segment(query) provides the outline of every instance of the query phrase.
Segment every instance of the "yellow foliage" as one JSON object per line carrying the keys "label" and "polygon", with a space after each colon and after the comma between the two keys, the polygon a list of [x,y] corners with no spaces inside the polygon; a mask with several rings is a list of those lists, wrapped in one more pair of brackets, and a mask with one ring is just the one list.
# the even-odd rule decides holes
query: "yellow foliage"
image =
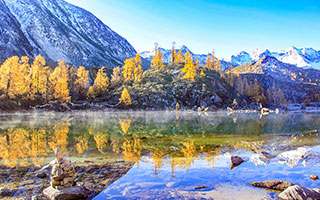
{"label": "yellow foliage", "polygon": [[197,156],[196,147],[193,141],[189,141],[191,142],[186,142],[182,145],[186,146],[180,151],[184,154],[185,158],[184,166],[185,168],[189,168],[195,159],[196,154]]}
{"label": "yellow foliage", "polygon": [[69,77],[68,72],[68,68],[67,64],[63,61],[59,60],[58,65],[50,75],[50,82],[52,83],[53,87],[53,94],[55,99],[61,100],[67,102],[69,102],[71,99],[70,95],[69,97],[68,81]]}
{"label": "yellow foliage", "polygon": [[123,151],[124,159],[128,161],[133,161],[138,164],[141,157],[141,153],[142,149],[141,147],[141,143],[140,139],[138,139],[134,138],[133,142],[132,140],[125,139],[125,142],[123,142],[122,147]]}
{"label": "yellow foliage", "polygon": [[57,146],[58,147],[60,148],[62,152],[67,152],[67,148],[68,142],[67,140],[69,131],[69,124],[66,123],[61,125],[56,125],[54,128],[54,133],[52,137],[51,136],[51,140],[48,144],[52,151],[54,152]]}
{"label": "yellow foliage", "polygon": [[45,155],[47,157],[47,149],[45,137],[46,132],[42,129],[38,130],[31,130],[29,131],[25,129],[11,129],[5,132],[3,136],[0,136],[0,159],[2,159],[4,165],[10,167],[14,167],[18,165],[23,166],[28,165],[27,158],[31,158],[32,164],[39,165],[43,164]]}
{"label": "yellow foliage", "polygon": [[86,149],[88,149],[88,137],[84,136],[81,136],[78,138],[75,139],[79,142],[76,144],[76,148],[79,154],[83,154]]}
{"label": "yellow foliage", "polygon": [[206,75],[202,69],[200,75],[200,76],[205,77]]}
{"label": "yellow foliage", "polygon": [[179,49],[177,56],[177,62],[184,62],[185,60],[185,56],[184,56],[182,51],[180,50]]}
{"label": "yellow foliage", "polygon": [[96,146],[99,152],[102,152],[100,153],[104,154],[103,148],[107,146],[106,145],[108,141],[108,135],[104,133],[100,133],[100,132],[94,135],[94,139],[96,143]]}
{"label": "yellow foliage", "polygon": [[31,99],[34,99],[36,94],[41,94],[43,95],[47,93],[48,87],[48,78],[49,74],[48,67],[45,67],[46,62],[44,58],[40,56],[37,56],[31,65],[31,90],[30,95]]}
{"label": "yellow foliage", "polygon": [[184,68],[180,69],[187,74],[184,75],[184,78],[190,80],[190,81],[194,81],[195,79],[196,74],[198,66],[199,65],[194,64],[193,60],[192,59],[192,55],[188,52],[187,51],[186,56]]}
{"label": "yellow foliage", "polygon": [[98,70],[96,77],[94,81],[94,84],[91,90],[90,87],[89,89],[91,94],[92,91],[94,97],[100,96],[106,93],[109,85],[109,79],[104,71],[104,67],[103,67]]}
{"label": "yellow foliage", "polygon": [[140,82],[142,77],[143,71],[141,64],[142,63],[141,58],[139,54],[140,53],[137,53],[135,59],[134,75],[134,81],[136,82]]}
{"label": "yellow foliage", "polygon": [[134,58],[129,58],[131,59],[127,59],[123,62],[125,63],[123,67],[121,68],[123,68],[122,73],[123,76],[125,81],[134,80],[134,69],[135,65],[134,62]]}
{"label": "yellow foliage", "polygon": [[123,105],[128,106],[132,104],[130,95],[127,89],[125,87],[122,92],[121,97],[119,99],[119,103],[120,101]]}
{"label": "yellow foliage", "polygon": [[76,91],[82,96],[85,96],[87,92],[89,85],[89,71],[87,70],[82,66],[80,66],[77,71],[77,78],[75,82]]}
{"label": "yellow foliage", "polygon": [[177,63],[178,61],[178,55],[175,48],[174,49],[174,44],[173,44],[171,52],[171,63]]}
{"label": "yellow foliage", "polygon": [[127,119],[120,120],[119,118],[119,123],[124,134],[126,134],[127,133],[129,128],[130,128],[131,122],[131,118],[127,118]]}
{"label": "yellow foliage", "polygon": [[12,75],[13,71],[18,69],[19,67],[19,57],[15,56],[14,56],[10,58],[9,58],[1,65],[0,72],[0,90],[2,90],[7,96],[8,97],[12,95],[12,92],[9,91],[11,86],[12,79]]}
{"label": "yellow foliage", "polygon": [[216,60],[215,53],[213,50],[212,54],[208,54],[206,61],[205,69],[206,68],[210,70],[220,71],[221,69],[220,70],[221,66],[220,62],[217,58]]}
{"label": "yellow foliage", "polygon": [[165,67],[164,63],[163,62],[163,55],[161,51],[160,52],[158,47],[156,47],[155,50],[155,55],[152,60],[151,63],[151,67],[155,69],[164,69]]}
{"label": "yellow foliage", "polygon": [[131,80],[136,82],[140,82],[142,77],[143,71],[141,64],[141,58],[139,54],[140,53],[137,53],[135,58],[130,58],[125,60],[124,63],[125,63],[123,67],[122,74],[125,81],[129,81]]}

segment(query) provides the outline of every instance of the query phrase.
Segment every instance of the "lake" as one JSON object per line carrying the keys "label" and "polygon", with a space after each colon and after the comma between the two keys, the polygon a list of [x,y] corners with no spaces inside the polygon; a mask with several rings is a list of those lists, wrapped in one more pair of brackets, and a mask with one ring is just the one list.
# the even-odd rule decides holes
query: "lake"
{"label": "lake", "polygon": [[[81,112],[68,113],[43,112],[0,114],[0,164],[1,168],[17,170],[21,168],[30,168],[37,165],[44,165],[54,158],[53,151],[58,145],[66,156],[75,162],[98,160],[100,162],[123,162],[130,163],[123,174],[107,184],[101,186],[103,191],[94,199],[249,199],[277,199],[277,193],[253,187],[247,183],[252,181],[283,180],[306,187],[319,188],[320,182],[311,180],[310,174],[320,175],[319,169],[320,153],[320,114],[289,113],[271,114],[263,116],[258,113],[229,113],[225,112],[209,113],[163,111],[159,112]],[[231,155],[239,156],[246,161],[231,170]],[[18,181],[12,178],[7,178],[0,183],[9,185],[10,181],[21,187]],[[101,182],[97,176],[95,181],[87,183],[87,187],[93,187]]]}

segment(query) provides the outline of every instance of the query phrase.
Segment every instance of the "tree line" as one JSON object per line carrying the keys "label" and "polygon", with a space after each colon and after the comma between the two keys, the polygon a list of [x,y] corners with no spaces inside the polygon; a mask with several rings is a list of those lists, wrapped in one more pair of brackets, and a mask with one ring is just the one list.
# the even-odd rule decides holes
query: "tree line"
{"label": "tree line", "polygon": [[[58,100],[64,102],[70,102],[76,100],[91,100],[104,96],[113,88],[132,83],[140,83],[145,72],[142,66],[142,60],[138,52],[135,57],[126,59],[123,66],[114,68],[108,76],[106,67],[101,67],[95,71],[89,70],[82,66],[78,67],[68,65],[65,61],[59,60],[56,67],[49,67],[42,56],[38,56],[33,59],[24,56],[20,58],[16,56],[7,59],[0,67],[0,91],[1,99],[16,101],[19,105],[23,102],[30,102],[33,104],[42,104],[54,100]],[[165,70],[168,65],[176,65],[182,66],[179,71],[183,74],[183,78],[191,82],[195,81],[195,77],[205,78],[207,71],[214,71],[220,75],[233,89],[245,98],[241,103],[245,105],[251,102],[257,102],[266,105],[278,105],[287,103],[286,98],[280,88],[275,85],[265,90],[260,80],[248,80],[246,76],[242,76],[230,66],[228,69],[222,70],[220,62],[215,56],[215,52],[208,53],[205,65],[201,66],[198,60],[195,60],[190,52],[184,53],[180,50],[175,49],[174,45],[172,46],[171,59],[170,63],[166,64],[163,61],[163,55],[156,43],[154,51],[156,53],[150,63],[150,68],[154,70]],[[118,102],[127,107],[132,104],[130,93],[124,86]]]}

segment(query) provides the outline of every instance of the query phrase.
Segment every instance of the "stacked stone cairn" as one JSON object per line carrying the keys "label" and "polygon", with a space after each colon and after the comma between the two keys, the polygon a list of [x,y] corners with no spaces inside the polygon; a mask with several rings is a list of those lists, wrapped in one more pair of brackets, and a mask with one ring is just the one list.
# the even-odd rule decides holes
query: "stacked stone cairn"
{"label": "stacked stone cairn", "polygon": [[55,152],[56,158],[55,160],[50,163],[53,167],[52,168],[50,184],[54,189],[61,190],[65,188],[69,188],[74,186],[77,184],[74,180],[75,171],[74,166],[69,159],[65,158],[64,157],[60,149],[57,147]]}

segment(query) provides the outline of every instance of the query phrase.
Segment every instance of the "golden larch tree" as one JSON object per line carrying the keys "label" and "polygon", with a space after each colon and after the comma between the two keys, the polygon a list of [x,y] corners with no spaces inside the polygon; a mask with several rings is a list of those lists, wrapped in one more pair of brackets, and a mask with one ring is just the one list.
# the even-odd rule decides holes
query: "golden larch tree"
{"label": "golden larch tree", "polygon": [[58,61],[58,65],[50,75],[50,82],[52,83],[53,89],[53,95],[55,99],[63,101],[68,102],[72,99],[71,98],[69,95],[68,82],[69,78],[68,73],[68,66],[64,61],[60,60]]}
{"label": "golden larch tree", "polygon": [[159,49],[156,43],[155,48],[155,55],[152,60],[151,63],[151,67],[155,69],[164,69],[165,67],[164,63],[163,62],[163,55],[161,51]]}
{"label": "golden larch tree", "polygon": [[134,58],[135,63],[134,70],[134,81],[136,82],[140,82],[142,77],[143,71],[141,64],[142,64],[141,58],[139,53],[137,53],[135,59]]}
{"label": "golden larch tree", "polygon": [[76,93],[78,93],[81,97],[85,97],[86,96],[89,85],[89,71],[84,68],[86,67],[80,66],[77,71],[77,77],[75,81],[75,87]]}
{"label": "golden larch tree", "polygon": [[107,92],[109,84],[109,79],[104,71],[105,68],[103,67],[98,70],[96,77],[94,81],[94,85],[92,87],[92,91],[88,90],[90,91],[88,92],[93,92],[94,96],[92,97],[96,97],[101,96]]}
{"label": "golden larch tree", "polygon": [[172,43],[171,56],[171,62],[172,64],[177,62],[178,60],[178,55],[175,48],[175,42]]}
{"label": "golden larch tree", "polygon": [[110,84],[113,86],[115,86],[121,83],[121,69],[120,67],[117,67],[113,68],[113,71],[111,77]]}
{"label": "golden larch tree", "polygon": [[209,69],[210,70],[221,71],[221,65],[219,60],[217,59],[216,59],[214,50],[212,53],[207,55],[206,63],[205,68]]}
{"label": "golden larch tree", "polygon": [[184,62],[185,61],[185,57],[182,51],[180,50],[179,49],[177,56],[177,61],[175,62]]}
{"label": "golden larch tree", "polygon": [[128,106],[132,104],[131,99],[131,97],[127,89],[125,87],[122,92],[121,96],[119,100],[120,103],[126,106]]}
{"label": "golden larch tree", "polygon": [[131,59],[126,59],[124,62],[122,73],[123,77],[125,81],[134,80],[134,72],[135,62],[134,58],[129,58]]}
{"label": "golden larch tree", "polygon": [[193,62],[191,53],[187,52],[186,55],[185,63],[184,68],[181,69],[181,71],[185,72],[184,78],[190,80],[190,81],[194,81],[195,79],[196,74],[197,70],[197,68],[198,66]]}
{"label": "golden larch tree", "polygon": [[48,67],[44,66],[46,65],[46,63],[45,59],[41,56],[37,56],[34,60],[31,65],[31,86],[30,97],[31,99],[35,99],[36,95],[46,95],[48,91],[48,82],[49,72]]}
{"label": "golden larch tree", "polygon": [[12,81],[11,79],[12,75],[13,69],[18,69],[19,65],[19,57],[15,56],[9,58],[1,65],[0,72],[0,90],[5,94],[8,99],[9,97],[10,89]]}
{"label": "golden larch tree", "polygon": [[30,70],[29,59],[27,56],[23,56],[18,63],[12,63],[11,68],[10,79],[11,81],[9,91],[8,89],[8,94],[10,98],[17,98],[21,99],[23,97],[21,96],[26,96],[29,91],[28,82],[29,82]]}

